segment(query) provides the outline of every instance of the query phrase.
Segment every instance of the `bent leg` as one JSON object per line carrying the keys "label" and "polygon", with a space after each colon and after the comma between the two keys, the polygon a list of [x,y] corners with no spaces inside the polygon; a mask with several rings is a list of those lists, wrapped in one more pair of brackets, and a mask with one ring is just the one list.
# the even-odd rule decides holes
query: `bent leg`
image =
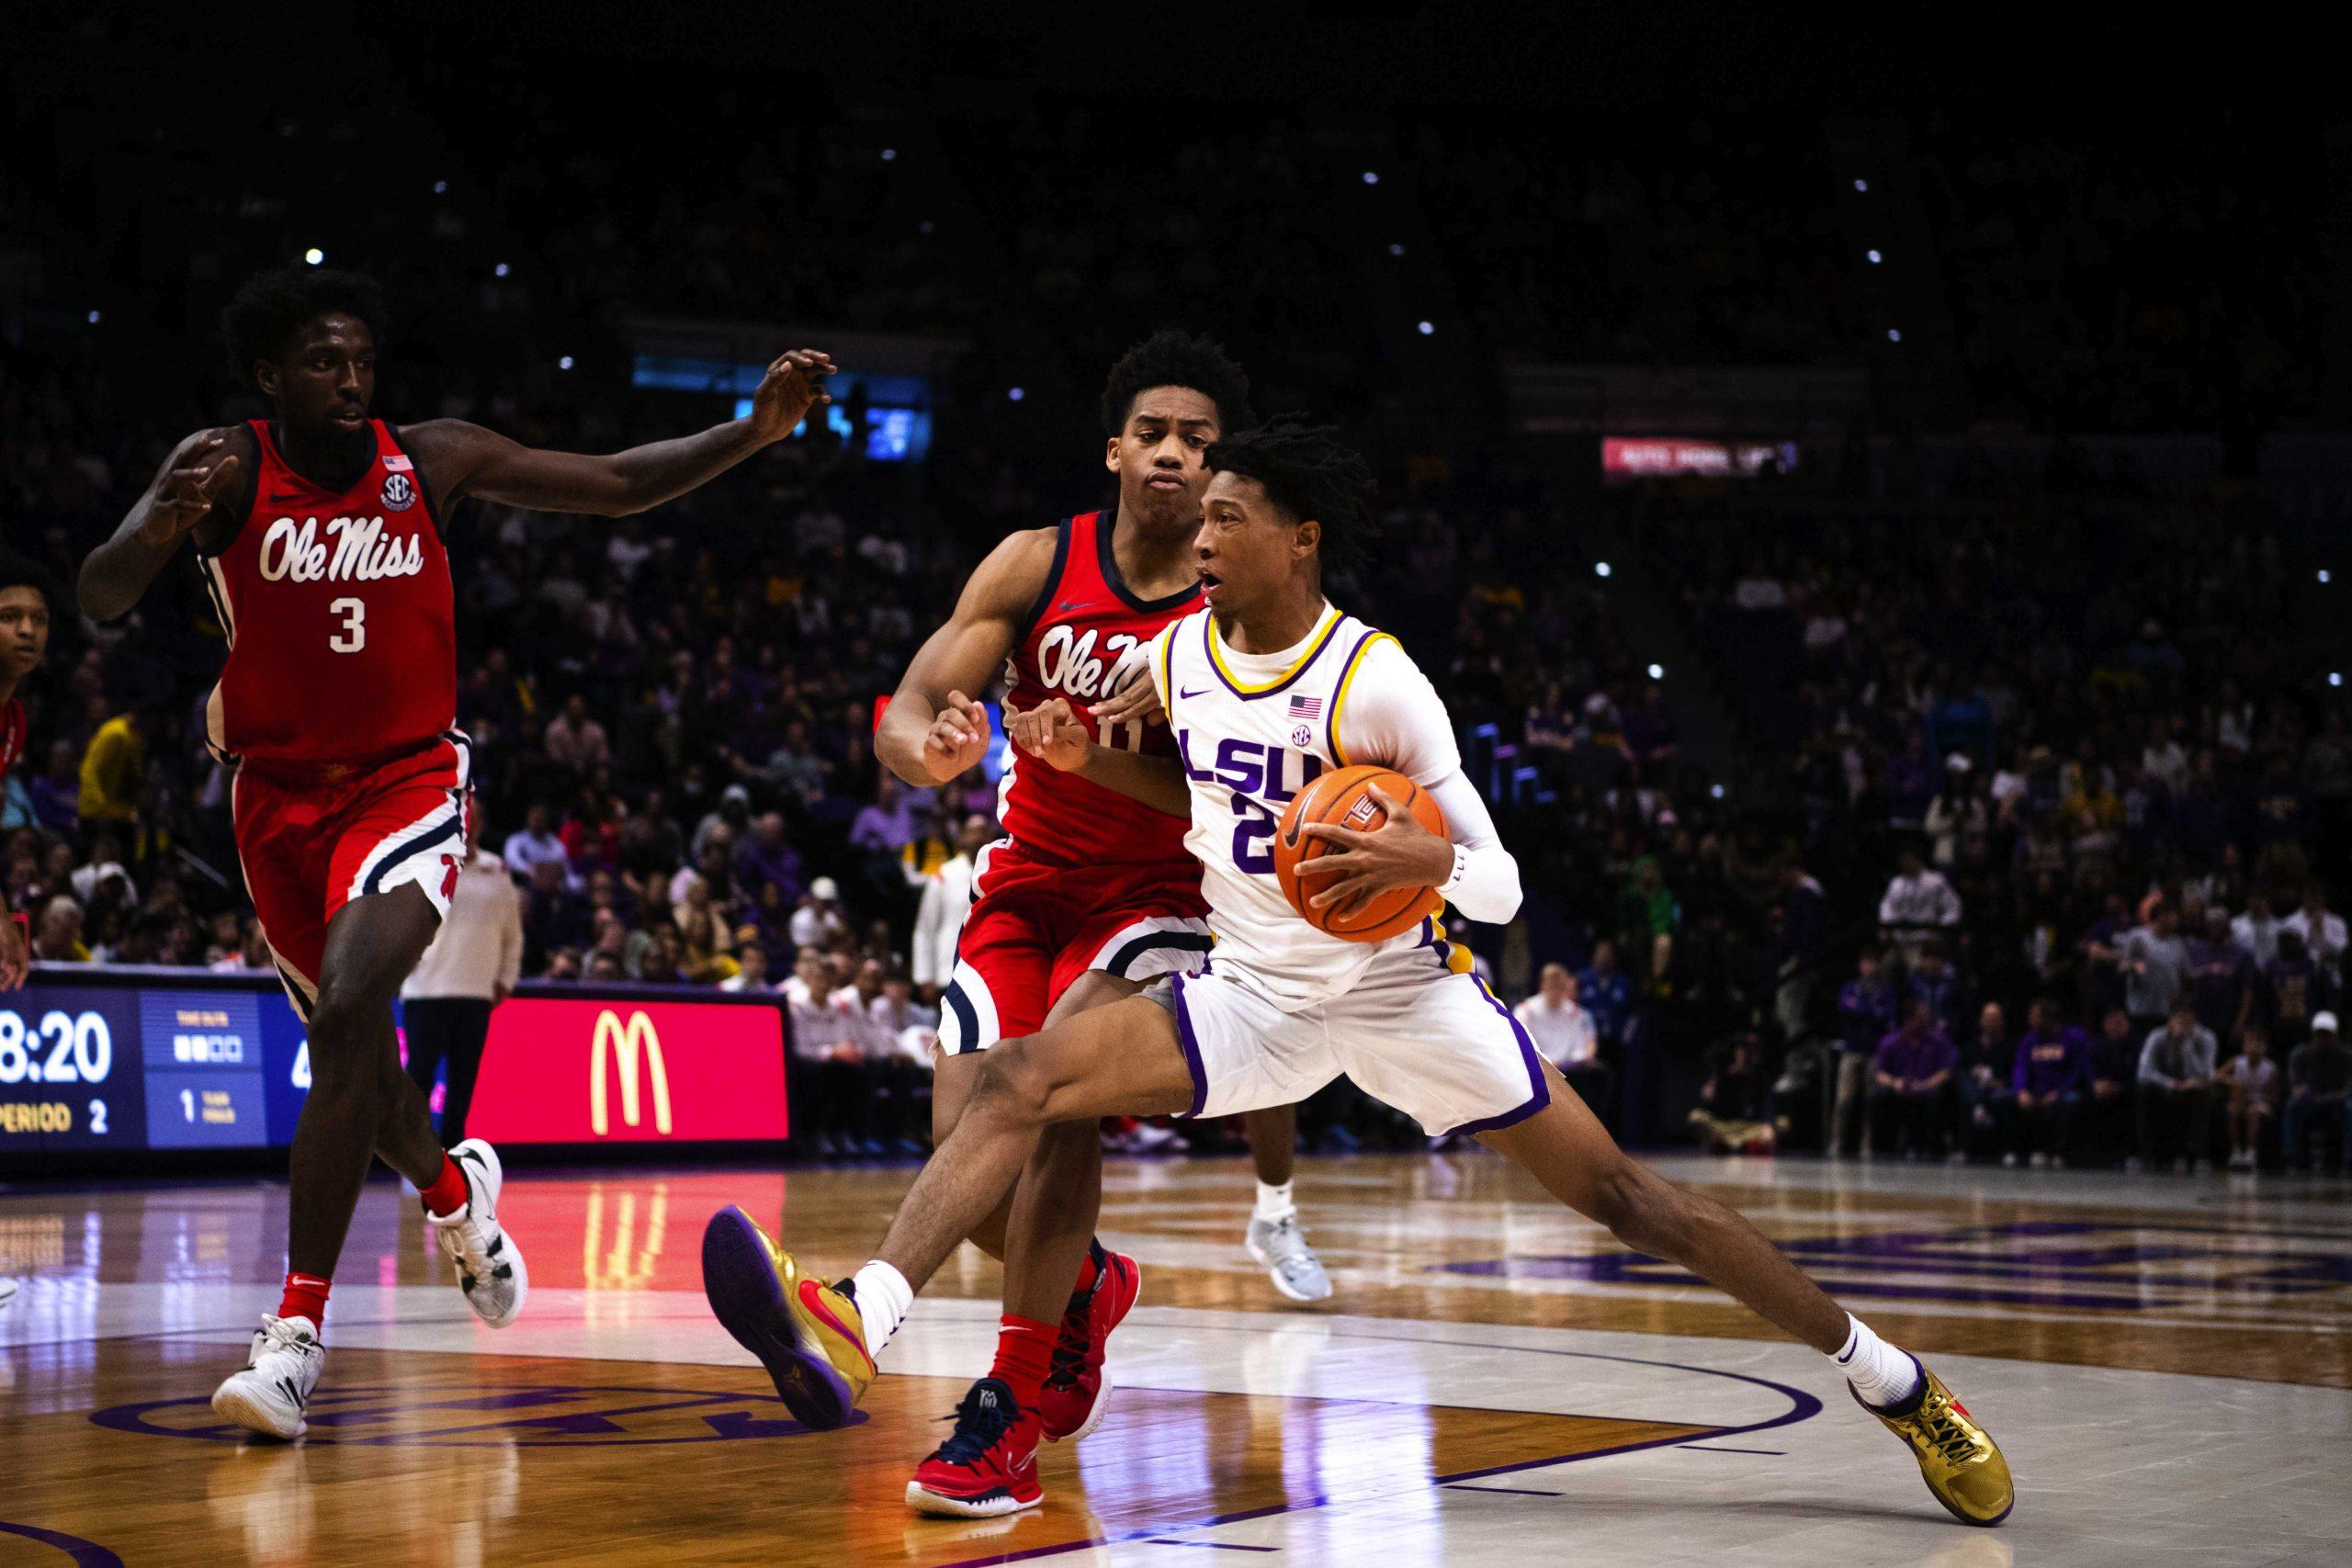
{"label": "bent leg", "polygon": [[1040,1034],[1001,1043],[984,1054],[973,1090],[949,1137],[939,1146],[912,1186],[876,1255],[919,1292],[950,1254],[1012,1190],[1045,1128],[1057,1122],[1095,1120],[1112,1114],[1153,1115],[1182,1112],[1193,1104],[1194,1084],[1170,1013],[1150,999],[1134,998],[1070,1017]]}
{"label": "bent leg", "polygon": [[1555,1090],[1545,1109],[1511,1126],[1477,1134],[1482,1142],[1528,1169],[1555,1198],[1604,1226],[1629,1247],[1679,1264],[1724,1290],[1786,1332],[1826,1354],[1837,1354],[1850,1332],[1846,1313],[1745,1220],[1719,1202],[1665,1179],[1623,1152],[1577,1096]]}
{"label": "bent leg", "polygon": [[[1004,1309],[1008,1314],[1045,1322],[1057,1321],[1064,1314],[1100,1217],[1102,1154],[1098,1118],[1090,1117],[1046,1127],[1014,1189],[1004,1235]],[[1048,1014],[1046,1029],[1082,1013],[1132,998],[1143,984],[1091,969],[1071,984]]]}
{"label": "bent leg", "polygon": [[394,995],[432,939],[440,919],[428,897],[413,885],[404,884],[387,892],[354,899],[329,923],[317,998],[308,1023],[312,1086],[298,1122],[290,1156],[290,1265],[297,1271],[331,1278],[373,1153],[421,1188],[439,1176],[443,1156],[424,1096],[401,1067],[391,1008]]}

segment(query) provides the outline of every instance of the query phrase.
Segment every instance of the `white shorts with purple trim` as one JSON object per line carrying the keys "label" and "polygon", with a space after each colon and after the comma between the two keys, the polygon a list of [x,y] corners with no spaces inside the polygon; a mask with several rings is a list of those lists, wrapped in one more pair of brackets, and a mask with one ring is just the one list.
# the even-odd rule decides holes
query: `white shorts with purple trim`
{"label": "white shorts with purple trim", "polygon": [[1194,1088],[1189,1115],[1216,1117],[1298,1102],[1343,1073],[1366,1093],[1412,1116],[1431,1134],[1483,1132],[1509,1126],[1545,1108],[1549,1085],[1532,1043],[1519,1023],[1476,976],[1447,966],[1442,951],[1417,947],[1382,953],[1346,993],[1297,1011],[1284,1012],[1214,954],[1206,973],[1174,976],[1148,994],[1171,1007]]}

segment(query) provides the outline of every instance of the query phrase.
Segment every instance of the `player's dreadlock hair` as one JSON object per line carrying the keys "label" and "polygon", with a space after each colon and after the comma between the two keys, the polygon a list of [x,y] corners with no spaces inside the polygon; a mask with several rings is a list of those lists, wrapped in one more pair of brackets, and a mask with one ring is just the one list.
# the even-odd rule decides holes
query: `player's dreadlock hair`
{"label": "player's dreadlock hair", "polygon": [[380,287],[373,278],[355,273],[296,265],[251,277],[239,290],[220,318],[231,371],[238,380],[251,385],[254,362],[278,357],[294,333],[306,322],[322,314],[338,313],[354,317],[366,323],[379,342],[384,334],[386,310]]}
{"label": "player's dreadlock hair", "polygon": [[29,558],[13,550],[0,547],[0,591],[18,587],[30,587],[40,594],[53,614],[58,613],[63,604],[56,585],[47,571]]}
{"label": "player's dreadlock hair", "polygon": [[1349,566],[1361,560],[1374,525],[1372,509],[1374,483],[1370,468],[1335,426],[1311,424],[1303,414],[1277,415],[1261,427],[1221,439],[1207,449],[1204,461],[1212,472],[1227,472],[1257,480],[1278,506],[1299,521],[1315,519],[1322,527],[1321,556],[1332,566]]}
{"label": "player's dreadlock hair", "polygon": [[1204,394],[1217,406],[1220,428],[1227,433],[1244,429],[1255,419],[1249,405],[1250,378],[1227,355],[1222,345],[1177,329],[1166,327],[1131,347],[1111,368],[1100,408],[1106,435],[1116,437],[1123,431],[1136,396],[1151,387],[1182,386]]}

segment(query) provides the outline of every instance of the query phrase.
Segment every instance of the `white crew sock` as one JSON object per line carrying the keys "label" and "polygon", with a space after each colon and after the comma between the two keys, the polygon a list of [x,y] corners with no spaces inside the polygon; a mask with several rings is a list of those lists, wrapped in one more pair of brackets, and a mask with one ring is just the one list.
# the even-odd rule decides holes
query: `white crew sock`
{"label": "white crew sock", "polygon": [[1908,1354],[1883,1340],[1867,1325],[1849,1313],[1849,1334],[1844,1347],[1832,1358],[1863,1402],[1873,1408],[1883,1410],[1905,1404],[1924,1383],[1918,1363]]}
{"label": "white crew sock", "polygon": [[877,1356],[903,1322],[911,1308],[914,1292],[898,1269],[878,1258],[862,1267],[853,1278],[854,1293],[865,1330],[867,1354]]}
{"label": "white crew sock", "polygon": [[1296,1209],[1293,1195],[1292,1182],[1285,1182],[1277,1186],[1260,1181],[1257,1185],[1253,1219],[1263,1222],[1275,1223],[1295,1214]]}

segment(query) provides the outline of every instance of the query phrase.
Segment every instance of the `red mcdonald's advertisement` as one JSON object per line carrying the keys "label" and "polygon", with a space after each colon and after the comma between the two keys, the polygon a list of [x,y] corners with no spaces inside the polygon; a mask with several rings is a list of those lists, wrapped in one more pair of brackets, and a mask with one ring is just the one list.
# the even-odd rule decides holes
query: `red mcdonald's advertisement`
{"label": "red mcdonald's advertisement", "polygon": [[765,1005],[523,997],[512,999],[494,1010],[467,1130],[497,1144],[782,1140],[787,1133],[782,1009]]}

